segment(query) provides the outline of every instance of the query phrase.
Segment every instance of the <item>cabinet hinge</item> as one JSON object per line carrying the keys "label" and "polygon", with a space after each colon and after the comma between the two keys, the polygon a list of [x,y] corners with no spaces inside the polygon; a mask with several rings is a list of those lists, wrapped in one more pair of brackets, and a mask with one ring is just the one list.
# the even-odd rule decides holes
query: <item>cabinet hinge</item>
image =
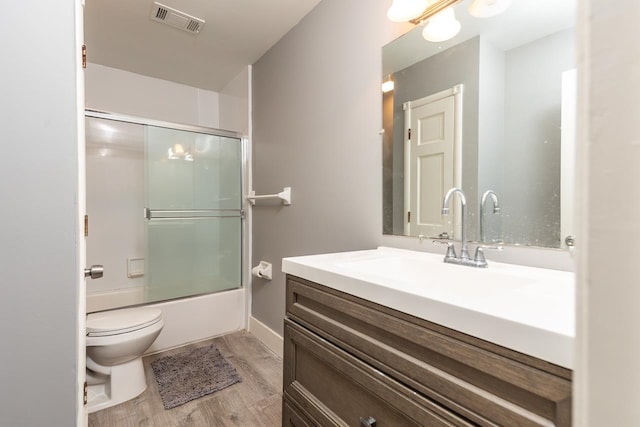
{"label": "cabinet hinge", "polygon": [[85,214],[84,217],[84,237],[88,237],[89,231],[89,218],[87,214]]}
{"label": "cabinet hinge", "polygon": [[408,139],[411,140],[411,128],[409,128],[408,131]]}
{"label": "cabinet hinge", "polygon": [[411,213],[409,210],[407,213],[407,222],[410,223],[411,221]]}
{"label": "cabinet hinge", "polygon": [[86,45],[83,45],[82,48],[82,68],[85,69],[86,69],[87,65],[87,50]]}
{"label": "cabinet hinge", "polygon": [[88,401],[88,385],[86,381],[84,383],[83,400],[84,405],[86,405]]}

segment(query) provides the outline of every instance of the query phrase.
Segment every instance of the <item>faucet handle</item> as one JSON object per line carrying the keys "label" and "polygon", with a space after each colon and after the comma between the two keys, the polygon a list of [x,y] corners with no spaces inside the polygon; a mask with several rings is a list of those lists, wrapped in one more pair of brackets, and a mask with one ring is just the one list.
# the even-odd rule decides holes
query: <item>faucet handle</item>
{"label": "faucet handle", "polygon": [[438,244],[447,245],[447,251],[445,257],[445,259],[449,259],[456,258],[457,256],[455,250],[455,248],[454,243],[449,241],[443,240],[434,239],[432,244]]}
{"label": "faucet handle", "polygon": [[502,246],[490,245],[478,245],[476,248],[474,257],[474,261],[486,264],[486,261],[484,253],[484,249],[495,250],[500,251],[504,250]]}

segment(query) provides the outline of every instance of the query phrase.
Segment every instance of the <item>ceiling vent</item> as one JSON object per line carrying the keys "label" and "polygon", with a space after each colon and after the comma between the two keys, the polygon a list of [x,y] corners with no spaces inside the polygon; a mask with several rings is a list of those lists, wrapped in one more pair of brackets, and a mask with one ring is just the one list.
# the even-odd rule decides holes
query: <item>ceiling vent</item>
{"label": "ceiling vent", "polygon": [[205,21],[157,2],[154,2],[152,6],[150,17],[154,20],[191,33],[194,34],[198,34],[205,22]]}

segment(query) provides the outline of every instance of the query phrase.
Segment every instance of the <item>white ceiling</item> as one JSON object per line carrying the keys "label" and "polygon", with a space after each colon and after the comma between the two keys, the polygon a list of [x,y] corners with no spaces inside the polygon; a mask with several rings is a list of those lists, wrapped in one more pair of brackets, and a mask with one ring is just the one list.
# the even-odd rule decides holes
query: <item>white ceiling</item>
{"label": "white ceiling", "polygon": [[85,11],[85,40],[89,62],[219,92],[246,66],[255,62],[304,17],[321,0],[160,0],[160,3],[206,21],[199,34],[195,35],[151,20],[150,16],[153,0],[86,0]]}

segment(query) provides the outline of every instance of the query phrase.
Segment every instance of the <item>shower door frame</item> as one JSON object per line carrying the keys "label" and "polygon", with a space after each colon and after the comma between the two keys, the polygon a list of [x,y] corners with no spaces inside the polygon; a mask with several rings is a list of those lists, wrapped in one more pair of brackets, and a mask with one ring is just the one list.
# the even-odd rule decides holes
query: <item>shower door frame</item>
{"label": "shower door frame", "polygon": [[[241,170],[241,207],[240,211],[241,225],[241,257],[240,286],[238,289],[246,289],[247,275],[245,274],[246,266],[250,264],[250,246],[248,237],[247,204],[245,196],[248,192],[247,184],[248,162],[247,152],[248,144],[248,137],[239,132],[188,124],[152,119],[129,115],[93,109],[85,109],[84,114],[85,117],[95,118],[170,129],[238,139],[240,144]],[[146,302],[143,304],[152,304],[187,298],[197,297],[206,294],[200,294],[167,299],[168,300]],[[249,303],[247,300],[249,292],[245,296],[245,312]],[[247,310],[245,317],[249,314]]]}

